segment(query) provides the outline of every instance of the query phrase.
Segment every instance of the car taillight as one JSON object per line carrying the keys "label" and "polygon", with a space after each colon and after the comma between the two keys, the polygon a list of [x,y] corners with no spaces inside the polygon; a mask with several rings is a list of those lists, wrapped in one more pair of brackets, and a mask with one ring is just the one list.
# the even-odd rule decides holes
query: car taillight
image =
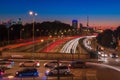
{"label": "car taillight", "polygon": [[46,73],[49,73],[50,71],[50,69],[48,69],[47,68]]}
{"label": "car taillight", "polygon": [[18,72],[15,73],[18,74]]}
{"label": "car taillight", "polygon": [[5,72],[1,71],[0,74],[3,75],[4,73]]}
{"label": "car taillight", "polygon": [[5,64],[8,66],[11,64],[9,63]]}

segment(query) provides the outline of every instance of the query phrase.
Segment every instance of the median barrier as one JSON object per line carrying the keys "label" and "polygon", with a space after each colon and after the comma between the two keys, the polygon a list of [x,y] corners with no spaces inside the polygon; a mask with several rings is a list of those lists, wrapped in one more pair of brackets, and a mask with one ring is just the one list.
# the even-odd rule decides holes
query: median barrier
{"label": "median barrier", "polygon": [[34,53],[20,52],[2,52],[2,58],[11,58],[15,59],[13,58],[17,59],[15,58],[19,59],[23,58],[21,59],[34,59],[32,58],[37,59],[42,59],[43,60],[47,59],[50,60],[48,59],[53,60],[59,59],[62,60],[67,60],[80,59],[88,59],[89,57],[89,55],[87,54],[82,54],[76,53],[72,55],[68,53],[47,53],[43,52],[39,53]]}

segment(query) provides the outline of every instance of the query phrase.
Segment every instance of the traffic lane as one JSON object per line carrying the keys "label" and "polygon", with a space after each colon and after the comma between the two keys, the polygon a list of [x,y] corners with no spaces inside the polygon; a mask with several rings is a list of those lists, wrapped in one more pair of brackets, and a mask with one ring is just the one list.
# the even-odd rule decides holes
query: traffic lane
{"label": "traffic lane", "polygon": [[[120,80],[120,75],[119,77],[120,73],[120,72],[111,68],[104,66],[103,65],[105,64],[101,65],[103,64],[99,64],[97,63],[99,65],[93,65],[94,63],[93,64],[89,64],[88,62],[89,67],[95,68],[97,71],[97,79],[100,80]],[[108,64],[108,66],[109,66],[109,65]],[[95,63],[95,64],[96,64],[96,63]]]}
{"label": "traffic lane", "polygon": [[120,72],[115,71],[111,69],[106,68],[102,69],[104,68],[98,68],[98,71],[99,75],[97,75],[98,79],[101,80],[120,80]]}

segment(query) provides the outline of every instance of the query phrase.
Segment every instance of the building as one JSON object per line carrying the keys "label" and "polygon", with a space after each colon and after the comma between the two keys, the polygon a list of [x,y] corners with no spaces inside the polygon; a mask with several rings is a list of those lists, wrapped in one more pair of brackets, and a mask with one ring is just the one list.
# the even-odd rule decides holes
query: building
{"label": "building", "polygon": [[23,19],[19,18],[18,17],[17,24],[22,24],[22,20]]}
{"label": "building", "polygon": [[83,24],[81,22],[80,24],[80,30],[84,29],[83,28]]}
{"label": "building", "polygon": [[72,20],[72,27],[77,28],[78,28],[78,21],[76,20]]}

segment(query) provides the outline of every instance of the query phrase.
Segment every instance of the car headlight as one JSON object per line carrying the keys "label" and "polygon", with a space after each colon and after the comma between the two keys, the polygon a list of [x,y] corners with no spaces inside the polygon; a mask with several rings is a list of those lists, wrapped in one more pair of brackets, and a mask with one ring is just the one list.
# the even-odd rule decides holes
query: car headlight
{"label": "car headlight", "polygon": [[98,52],[99,55],[101,55],[101,52]]}
{"label": "car headlight", "polygon": [[44,63],[44,65],[45,67],[47,63]]}
{"label": "car headlight", "polygon": [[112,54],[110,54],[110,57],[112,57]]}
{"label": "car headlight", "polygon": [[71,67],[71,64],[67,65],[70,67]]}
{"label": "car headlight", "polygon": [[23,63],[19,63],[20,67]]}
{"label": "car headlight", "polygon": [[47,75],[49,72],[50,74],[50,70],[46,70]]}
{"label": "car headlight", "polygon": [[109,55],[105,54],[106,57]]}
{"label": "car headlight", "polygon": [[118,57],[118,55],[115,56]]}
{"label": "car headlight", "polygon": [[18,72],[15,73],[18,74]]}
{"label": "car headlight", "polygon": [[104,57],[104,54],[101,54],[102,57]]}
{"label": "car headlight", "polygon": [[40,66],[40,63],[37,63],[37,66]]}

